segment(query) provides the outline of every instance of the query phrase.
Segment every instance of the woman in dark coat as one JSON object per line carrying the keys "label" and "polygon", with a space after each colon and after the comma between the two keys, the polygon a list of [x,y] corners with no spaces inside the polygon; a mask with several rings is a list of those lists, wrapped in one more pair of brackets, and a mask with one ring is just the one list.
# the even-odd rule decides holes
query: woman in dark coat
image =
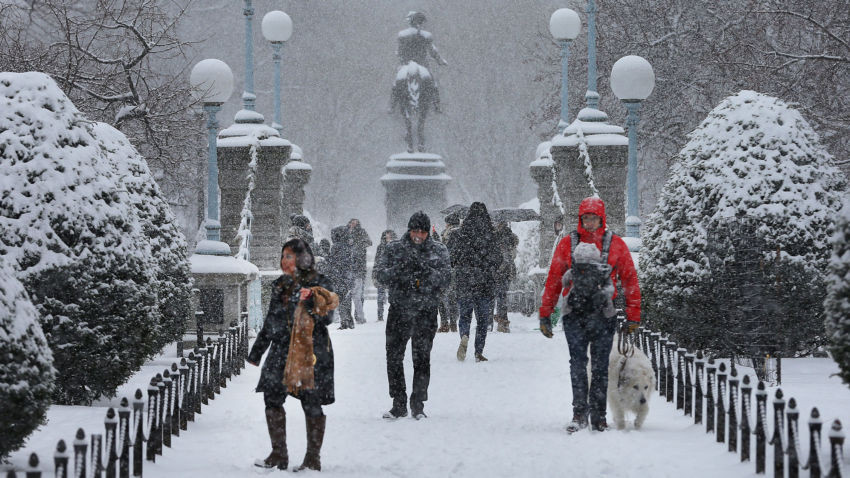
{"label": "woman in dark coat", "polygon": [[380,241],[377,247],[372,275],[373,282],[377,289],[377,298],[378,312],[377,310],[378,321],[383,321],[384,303],[386,302],[388,289],[377,280],[377,265],[385,253],[386,251],[386,245],[390,242],[397,240],[396,233],[391,229],[386,229],[381,235]]}
{"label": "woman in dark coat", "polygon": [[[334,359],[332,346],[327,327],[332,321],[333,311],[319,317],[313,313],[313,299],[310,288],[318,286],[333,292],[331,281],[314,270],[314,258],[309,245],[300,238],[292,238],[284,244],[280,263],[283,274],[273,282],[269,311],[248,357],[248,362],[256,366],[267,349],[269,353],[264,362],[260,379],[255,391],[264,393],[266,419],[273,450],[266,459],[257,461],[255,465],[266,468],[286,469],[288,465],[288,455],[286,445],[286,416],[283,404],[288,394],[298,398],[305,413],[307,434],[307,451],[303,463],[296,471],[306,468],[320,470],[320,450],[322,445],[326,420],[321,407],[334,402]],[[314,321],[312,336],[315,359],[314,371],[315,389],[301,391],[296,395],[288,391],[283,381],[296,307],[301,300]]]}

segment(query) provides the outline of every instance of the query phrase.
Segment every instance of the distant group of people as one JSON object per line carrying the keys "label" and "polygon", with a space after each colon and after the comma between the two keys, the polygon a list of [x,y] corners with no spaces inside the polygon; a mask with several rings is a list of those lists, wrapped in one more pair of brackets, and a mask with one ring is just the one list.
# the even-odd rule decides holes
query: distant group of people
{"label": "distant group of people", "polygon": [[[476,201],[460,224],[451,223],[441,238],[423,211],[411,215],[406,232],[396,240],[392,231],[382,233],[374,270],[380,298],[389,300],[386,329],[386,365],[392,407],[383,418],[396,419],[411,414],[418,420],[424,418],[430,380],[430,353],[438,328],[437,311],[446,307],[443,325],[453,326],[451,310],[457,308],[457,325],[460,336],[457,359],[465,360],[473,311],[476,317],[475,361],[486,361],[483,352],[495,300],[503,304],[508,282],[516,271],[506,263],[518,240],[505,225],[493,225],[485,204]],[[351,316],[352,302],[358,322],[362,316],[362,286],[365,275],[365,249],[372,243],[355,218],[332,231],[333,245],[320,245],[326,255],[322,262],[314,258],[311,227],[300,218],[291,219],[294,236],[284,243],[280,265],[283,275],[273,283],[270,309],[247,360],[255,366],[268,348],[272,348],[263,368],[257,391],[263,393],[272,452],[267,458],[256,461],[257,466],[287,468],[286,415],[282,406],[287,394],[299,399],[306,418],[307,450],[300,469],[321,470],[320,455],[326,420],[321,407],[334,402],[333,351],[328,331],[338,299],[342,328],[354,327]],[[569,433],[591,426],[596,431],[607,430],[606,413],[607,368],[616,322],[612,301],[616,294],[616,282],[624,288],[626,321],[621,333],[633,333],[640,321],[640,295],[635,268],[624,240],[607,230],[604,202],[595,197],[585,199],[579,207],[578,228],[559,240],[552,259],[539,313],[540,333],[549,338],[553,337],[551,317],[559,300],[562,304],[564,329],[570,353],[570,372],[573,394],[573,419],[567,427]],[[288,388],[289,353],[295,348],[303,348],[305,333],[299,329],[305,314],[309,317],[306,337],[313,353],[309,387]],[[412,391],[408,399],[403,360],[408,341],[412,343],[413,373]],[[508,327],[506,309],[496,307],[499,324]],[[588,385],[588,353],[592,378]]]}

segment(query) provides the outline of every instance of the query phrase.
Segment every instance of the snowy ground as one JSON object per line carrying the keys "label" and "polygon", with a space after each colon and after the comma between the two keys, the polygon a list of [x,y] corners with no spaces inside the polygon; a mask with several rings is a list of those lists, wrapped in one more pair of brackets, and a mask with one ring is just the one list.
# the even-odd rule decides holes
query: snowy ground
{"label": "snowy ground", "polygon": [[[755,476],[753,463],[742,464],[711,436],[656,395],[643,431],[565,434],[564,427],[571,416],[567,345],[561,332],[551,341],[539,335],[535,319],[512,314],[512,334],[489,334],[485,353],[490,362],[456,361],[457,334],[437,334],[432,355],[432,377],[426,409],[429,419],[418,421],[408,418],[388,423],[380,415],[390,407],[385,370],[383,323],[375,323],[375,301],[366,301],[369,323],[347,331],[331,330],[336,359],[336,403],[324,409],[329,418],[322,458],[324,476],[369,477],[442,477],[544,477],[557,476],[596,477],[680,477]],[[259,470],[250,465],[255,457],[264,457],[269,451],[261,394],[252,393],[260,370],[249,366],[203,412],[154,464],[145,463],[146,477],[239,477],[281,473]],[[838,370],[830,359],[785,360],[783,392],[797,398],[804,419],[816,403],[827,423],[848,409],[850,390],[831,374]],[[51,462],[58,438],[70,443],[77,426],[101,432],[105,409],[114,403],[92,408],[53,406],[48,413],[49,424],[34,434],[27,446],[11,458],[20,467],[30,452],[36,451],[44,462]],[[305,449],[304,417],[297,399],[287,401],[288,438],[291,466],[299,464]],[[157,365],[150,365],[121,390],[133,391],[172,360],[163,356]],[[406,363],[408,385],[412,376],[409,347]]]}

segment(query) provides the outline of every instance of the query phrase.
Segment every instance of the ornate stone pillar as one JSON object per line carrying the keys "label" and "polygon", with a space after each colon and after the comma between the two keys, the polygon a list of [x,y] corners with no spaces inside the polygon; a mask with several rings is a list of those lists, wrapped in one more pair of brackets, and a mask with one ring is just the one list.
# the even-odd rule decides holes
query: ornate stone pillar
{"label": "ornate stone pillar", "polygon": [[539,224],[539,260],[538,265],[542,268],[547,268],[551,259],[551,254],[555,239],[553,223],[556,217],[560,215],[560,211],[554,201],[553,176],[553,162],[549,154],[549,142],[543,142],[538,148],[539,157],[529,165],[530,175],[537,185],[537,196],[540,206],[540,214],[542,218]]}

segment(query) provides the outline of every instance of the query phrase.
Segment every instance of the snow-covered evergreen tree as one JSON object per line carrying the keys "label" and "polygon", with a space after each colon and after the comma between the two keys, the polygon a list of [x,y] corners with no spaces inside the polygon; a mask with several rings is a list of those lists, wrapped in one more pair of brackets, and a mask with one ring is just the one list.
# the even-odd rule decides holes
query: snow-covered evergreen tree
{"label": "snow-covered evergreen tree", "polygon": [[820,145],[817,135],[797,111],[775,98],[748,90],[724,99],[689,137],[689,141],[679,154],[657,205],[645,224],[640,265],[642,293],[646,320],[654,327],[672,335],[683,345],[724,353],[759,355],[769,351],[787,356],[806,351],[823,342],[823,316],[824,280],[835,213],[840,209],[845,177],[833,164],[832,158]]}
{"label": "snow-covered evergreen tree", "polygon": [[105,150],[127,194],[127,198],[134,208],[139,218],[149,254],[154,258],[158,304],[161,316],[162,333],[159,337],[158,347],[162,347],[184,333],[187,318],[190,314],[192,284],[186,239],[180,231],[177,221],[152,175],[145,160],[135,149],[123,133],[104,123],[97,123],[91,131],[101,148]]}
{"label": "snow-covered evergreen tree", "polygon": [[21,284],[14,276],[10,267],[0,257],[0,401],[3,410],[0,414],[0,461],[21,446],[28,435],[43,423],[53,389],[54,373],[52,355],[38,321],[38,314]]}
{"label": "snow-covered evergreen tree", "polygon": [[108,396],[178,331],[176,316],[184,317],[188,299],[184,241],[168,225],[172,219],[142,159],[114,140],[119,133],[86,120],[49,77],[38,73],[0,73],[0,204],[0,255],[6,256],[39,311],[42,328],[53,352],[57,373],[55,400],[60,403],[86,403],[104,394]]}
{"label": "snow-covered evergreen tree", "polygon": [[840,375],[845,384],[850,384],[850,205],[846,205],[839,215],[837,220],[835,233],[832,239],[833,251],[830,260],[829,268],[827,297],[825,303],[825,323],[829,345],[829,350],[840,369]]}

